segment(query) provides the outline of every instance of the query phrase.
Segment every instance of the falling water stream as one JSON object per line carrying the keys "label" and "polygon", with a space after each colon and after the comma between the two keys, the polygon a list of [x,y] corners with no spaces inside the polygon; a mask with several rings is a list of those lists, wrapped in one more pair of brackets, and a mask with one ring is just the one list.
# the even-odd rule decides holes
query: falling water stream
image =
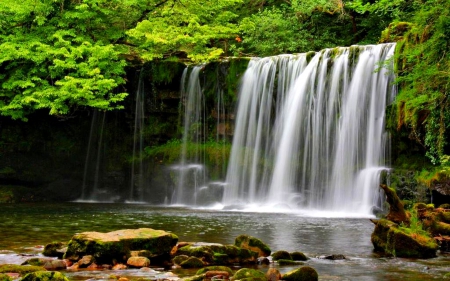
{"label": "falling water stream", "polygon": [[329,210],[347,213],[370,214],[371,209],[378,204],[380,172],[385,169],[386,135],[384,128],[384,114],[387,103],[391,101],[394,94],[392,62],[388,60],[393,54],[396,44],[358,46],[322,50],[308,59],[308,54],[278,56],[252,60],[243,78],[240,90],[233,144],[226,181],[227,185],[222,204],[254,204],[273,205],[314,210]]}

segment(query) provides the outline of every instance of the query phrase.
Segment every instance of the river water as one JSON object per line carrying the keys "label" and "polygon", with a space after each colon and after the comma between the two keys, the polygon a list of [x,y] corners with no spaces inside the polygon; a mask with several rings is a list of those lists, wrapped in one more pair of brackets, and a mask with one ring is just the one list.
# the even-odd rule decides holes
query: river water
{"label": "river water", "polygon": [[[145,227],[165,230],[178,235],[180,241],[212,242],[226,244],[233,244],[236,237],[241,234],[248,234],[263,240],[273,250],[301,251],[311,258],[307,263],[318,271],[320,280],[441,280],[450,270],[450,255],[439,254],[437,258],[426,260],[420,260],[384,257],[374,252],[370,239],[374,226],[368,218],[346,218],[332,217],[333,214],[319,214],[326,217],[318,217],[313,213],[289,212],[244,212],[203,209],[194,209],[183,207],[159,207],[142,204],[72,203],[52,204],[37,203],[33,204],[0,204],[0,264],[12,263],[19,264],[31,255],[38,255],[45,244],[55,241],[69,241],[72,235],[79,232],[90,231],[108,232],[120,229]],[[72,280],[107,280],[113,275],[132,278],[153,276],[152,279],[171,278],[171,271],[157,269],[154,273],[137,270],[127,270],[119,272],[107,271],[90,271],[64,272]],[[333,261],[324,259],[320,256],[342,253],[348,259]],[[277,266],[282,273],[292,270],[293,266]],[[181,276],[193,273],[174,270],[174,274]],[[258,268],[264,272],[268,269],[262,266]]]}

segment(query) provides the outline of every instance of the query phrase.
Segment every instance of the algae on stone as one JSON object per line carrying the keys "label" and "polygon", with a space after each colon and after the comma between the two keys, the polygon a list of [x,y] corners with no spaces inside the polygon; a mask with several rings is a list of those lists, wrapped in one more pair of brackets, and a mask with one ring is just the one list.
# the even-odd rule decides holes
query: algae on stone
{"label": "algae on stone", "polygon": [[257,252],[259,257],[263,257],[270,256],[271,253],[271,249],[264,243],[259,239],[249,235],[241,235],[235,238],[235,246],[239,247],[240,248],[248,249],[252,251]]}
{"label": "algae on stone", "polygon": [[29,273],[22,278],[21,281],[69,281],[69,280],[65,275],[60,272],[50,271],[35,271],[37,272],[33,272]]}

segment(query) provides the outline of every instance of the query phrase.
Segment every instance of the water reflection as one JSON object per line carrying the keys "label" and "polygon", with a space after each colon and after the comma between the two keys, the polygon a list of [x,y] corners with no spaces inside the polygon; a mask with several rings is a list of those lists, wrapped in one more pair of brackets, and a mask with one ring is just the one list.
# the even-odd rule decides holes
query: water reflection
{"label": "water reflection", "polygon": [[[271,213],[229,212],[209,210],[196,210],[185,208],[158,207],[139,204],[107,204],[67,203],[65,204],[24,204],[0,205],[0,264],[9,262],[18,263],[23,259],[16,253],[38,253],[42,251],[42,246],[53,241],[68,241],[74,233],[86,231],[96,231],[105,232],[127,228],[147,227],[169,231],[178,235],[181,241],[197,241],[233,244],[235,237],[245,233],[259,238],[268,244],[272,250],[302,251],[312,259],[307,263],[317,269],[321,280],[432,280],[441,279],[445,273],[449,272],[450,258],[442,255],[435,259],[427,260],[412,260],[380,257],[373,253],[370,236],[374,226],[367,218],[328,218],[306,217],[295,214]],[[347,260],[335,261],[320,259],[320,255],[330,255],[333,254],[344,254]],[[81,273],[70,273],[73,280],[86,280]],[[283,273],[293,268],[287,266],[279,268]],[[134,274],[131,270],[128,274]]]}

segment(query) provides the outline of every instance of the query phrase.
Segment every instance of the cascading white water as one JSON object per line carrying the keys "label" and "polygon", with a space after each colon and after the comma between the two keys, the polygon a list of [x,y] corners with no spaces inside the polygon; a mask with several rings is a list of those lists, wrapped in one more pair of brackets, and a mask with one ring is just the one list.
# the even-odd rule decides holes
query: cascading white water
{"label": "cascading white water", "polygon": [[137,201],[142,202],[144,195],[144,175],[143,162],[144,136],[144,131],[145,109],[144,107],[145,103],[145,93],[143,71],[143,67],[140,72],[137,91],[136,90],[135,105],[135,120],[134,124],[133,145],[133,156],[130,188],[129,201]]}
{"label": "cascading white water", "polygon": [[[203,156],[198,149],[188,155],[188,148],[189,144],[199,144],[205,142],[206,128],[204,123],[205,117],[205,102],[200,84],[199,75],[204,66],[194,66],[188,78],[187,76],[188,68],[184,69],[181,82],[181,96],[184,106],[184,117],[183,124],[184,128],[180,164],[172,167],[179,172],[177,187],[172,196],[171,204],[181,204],[196,205],[196,194],[199,188],[203,186],[206,179],[204,166],[200,163],[204,163]],[[186,79],[188,83],[186,87]]]}
{"label": "cascading white water", "polygon": [[[244,76],[240,91],[233,144],[227,175],[227,186],[223,200],[223,204],[250,203],[282,204],[294,207],[368,214],[377,199],[380,170],[384,169],[385,142],[384,113],[387,102],[396,90],[392,85],[393,73],[380,65],[392,56],[395,48],[394,43],[344,48],[327,49],[315,54],[306,66],[306,54],[291,56],[281,56],[252,60]],[[274,90],[276,73],[278,73],[278,90]]]}

